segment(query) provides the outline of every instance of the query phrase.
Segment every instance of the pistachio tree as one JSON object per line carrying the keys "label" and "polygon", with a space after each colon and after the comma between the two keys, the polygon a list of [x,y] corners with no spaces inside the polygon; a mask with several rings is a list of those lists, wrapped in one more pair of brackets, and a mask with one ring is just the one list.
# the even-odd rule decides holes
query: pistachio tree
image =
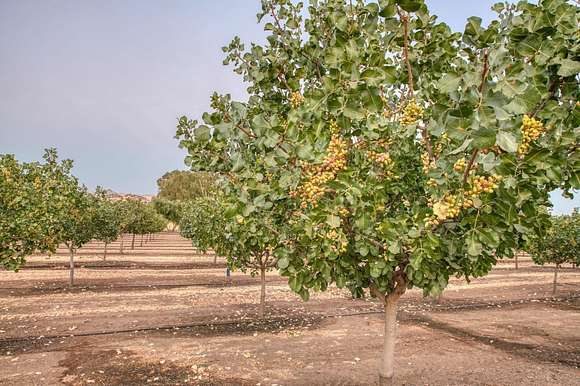
{"label": "pistachio tree", "polygon": [[550,225],[546,232],[532,239],[529,243],[527,248],[531,255],[534,262],[539,265],[550,264],[554,264],[553,293],[555,294],[557,290],[557,284],[558,272],[561,266],[567,263],[580,265],[580,213],[576,211],[570,215],[555,216],[551,218]]}
{"label": "pistachio tree", "polygon": [[397,301],[411,287],[436,295],[446,287],[451,276],[469,279],[486,275],[500,258],[512,257],[516,246],[544,229],[548,216],[537,209],[549,205],[549,192],[560,187],[567,194],[580,185],[579,127],[580,119],[579,95],[578,28],[579,7],[563,0],[541,0],[536,4],[521,2],[516,5],[500,3],[493,7],[498,17],[486,27],[478,16],[469,18],[462,33],[456,33],[430,13],[422,0],[347,1],[343,0],[313,0],[307,8],[289,0],[262,0],[258,18],[267,34],[266,43],[246,46],[237,37],[225,48],[226,61],[247,83],[248,99],[234,102],[229,95],[213,95],[210,112],[202,115],[201,122],[184,116],[179,120],[177,136],[189,153],[185,161],[194,169],[223,174],[229,187],[226,193],[236,214],[228,219],[246,218],[258,210],[270,215],[251,218],[257,229],[272,229],[254,237],[257,244],[273,246],[280,272],[289,278],[290,287],[307,300],[310,290],[325,290],[331,284],[349,288],[356,297],[370,290],[385,306],[384,350],[379,369],[380,384],[392,384]]}
{"label": "pistachio tree", "polygon": [[66,160],[59,162],[56,149],[46,149],[43,163],[36,162],[26,163],[19,162],[13,155],[0,155],[0,267],[16,271],[25,261],[26,257],[36,252],[55,252],[61,238],[63,211],[67,204],[68,198],[65,188],[73,177],[71,176],[72,161]]}
{"label": "pistachio tree", "polygon": [[182,236],[192,240],[194,246],[205,252],[211,248],[218,255],[226,256],[228,266],[243,272],[249,272],[251,276],[260,275],[260,299],[258,311],[258,316],[263,317],[265,313],[266,287],[266,272],[276,267],[276,260],[273,251],[279,240],[271,214],[268,206],[260,208],[261,199],[257,199],[251,202],[248,195],[238,191],[238,198],[244,202],[242,210],[238,201],[226,201],[226,197],[218,194],[212,197],[201,197],[191,201],[185,206],[180,226]]}
{"label": "pistachio tree", "polygon": [[118,210],[118,206],[107,198],[104,191],[100,188],[97,188],[94,198],[94,211],[93,216],[94,238],[104,243],[103,260],[105,260],[107,255],[107,245],[118,239],[121,231],[122,216],[122,212]]}
{"label": "pistachio tree", "polygon": [[69,180],[64,191],[67,197],[62,213],[60,238],[69,251],[69,285],[74,286],[74,275],[75,267],[74,258],[77,250],[90,241],[98,234],[95,221],[98,202],[97,198],[89,193],[85,187],[78,184],[76,177]]}

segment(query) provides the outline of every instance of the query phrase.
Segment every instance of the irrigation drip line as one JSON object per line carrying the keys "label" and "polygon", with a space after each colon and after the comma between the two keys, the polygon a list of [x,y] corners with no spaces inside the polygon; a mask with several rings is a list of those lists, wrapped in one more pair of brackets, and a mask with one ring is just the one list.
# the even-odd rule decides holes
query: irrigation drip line
{"label": "irrigation drip line", "polygon": [[[164,325],[160,326],[113,330],[96,332],[88,332],[72,334],[48,335],[8,338],[0,339],[0,344],[41,340],[52,340],[70,338],[121,334],[124,333],[134,333],[152,331],[159,331],[176,330],[200,327],[220,327],[236,325],[266,325],[278,322],[314,321],[335,318],[377,314],[384,314],[384,309],[325,315],[314,314],[303,319],[293,318],[272,318],[237,320],[232,320],[192,323],[177,325]],[[402,306],[401,311],[413,312],[428,311],[448,311],[464,309],[490,308],[499,306],[524,304],[544,301],[559,302],[580,298],[580,294],[563,297],[547,297],[489,303],[470,303],[453,306],[426,305],[425,309],[415,306],[408,307]],[[417,321],[421,321],[421,318],[416,318]]]}
{"label": "irrigation drip line", "polygon": [[[74,293],[78,292],[75,290],[104,290],[125,289],[123,288],[133,289],[142,288],[146,289],[169,288],[198,287],[211,288],[229,288],[239,286],[259,285],[261,283],[249,281],[250,282],[246,282],[227,284],[216,283],[198,284],[170,284],[148,285],[131,285],[91,286],[77,286],[69,287],[71,286],[55,287],[33,287],[33,290],[60,291]],[[0,287],[0,291],[6,290],[7,291],[30,291],[30,287]],[[271,281],[267,281],[266,284],[273,284],[286,283],[286,280],[273,280]]]}

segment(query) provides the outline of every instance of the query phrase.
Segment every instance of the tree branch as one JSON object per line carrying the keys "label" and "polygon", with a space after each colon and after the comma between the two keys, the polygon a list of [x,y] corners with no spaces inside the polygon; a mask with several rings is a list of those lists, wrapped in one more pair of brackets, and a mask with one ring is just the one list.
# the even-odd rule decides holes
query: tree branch
{"label": "tree branch", "polygon": [[483,98],[483,94],[482,93],[484,89],[485,85],[485,83],[489,70],[489,54],[488,50],[484,50],[484,55],[483,62],[484,60],[483,67],[482,76],[480,85],[478,89],[478,90],[480,94],[480,103]]}
{"label": "tree branch", "polygon": [[386,299],[386,298],[385,294],[384,294],[378,290],[378,288],[373,284],[371,284],[369,288],[370,292],[370,293],[376,297],[384,303],[385,303]]}
{"label": "tree branch", "polygon": [[552,81],[550,86],[549,89],[549,95],[540,102],[534,109],[531,113],[530,115],[531,117],[535,117],[545,106],[550,99],[554,96],[560,85],[562,80],[561,78],[557,78]]}
{"label": "tree branch", "polygon": [[408,78],[408,83],[409,87],[408,92],[409,95],[413,95],[414,91],[413,81],[413,77],[411,64],[409,58],[409,19],[408,14],[401,10],[401,8],[397,6],[397,11],[403,25],[403,37],[404,41],[403,52],[404,60],[406,65]]}
{"label": "tree branch", "polygon": [[465,169],[463,177],[462,184],[464,184],[466,183],[469,176],[469,174],[474,163],[478,153],[478,149],[474,149],[472,153],[471,157],[468,164]]}

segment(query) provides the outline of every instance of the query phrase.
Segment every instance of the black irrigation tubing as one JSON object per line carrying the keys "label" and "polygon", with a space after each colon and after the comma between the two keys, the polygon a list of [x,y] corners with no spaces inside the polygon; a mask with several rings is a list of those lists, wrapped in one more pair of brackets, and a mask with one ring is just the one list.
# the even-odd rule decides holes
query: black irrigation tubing
{"label": "black irrigation tubing", "polygon": [[[238,325],[261,325],[279,322],[286,322],[299,321],[299,318],[265,318],[261,319],[231,320],[209,322],[201,322],[177,325],[164,325],[160,326],[113,330],[96,332],[89,332],[73,334],[50,335],[19,337],[0,339],[0,345],[9,343],[42,340],[52,340],[68,338],[113,335],[125,333],[134,333],[152,331],[163,331],[202,327],[214,327]],[[454,306],[428,307],[432,311],[448,311],[462,309],[473,309],[489,307],[496,307],[499,305],[514,305],[545,301],[560,302],[580,298],[580,294],[563,297],[547,297],[519,300],[490,303],[471,303]],[[309,317],[313,321],[326,319],[378,314],[383,314],[385,310],[369,310],[364,311],[325,315],[320,315],[314,314],[303,319],[307,322]],[[419,308],[409,310],[401,307],[401,311],[410,311],[414,312],[427,311]],[[419,318],[415,321],[424,321]]]}
{"label": "black irrigation tubing", "polygon": [[[108,286],[104,285],[86,286],[80,286],[42,287],[0,287],[0,291],[22,291],[41,290],[51,291],[78,292],[75,290],[99,290],[130,289],[142,288],[146,289],[169,288],[201,287],[208,288],[230,288],[238,286],[260,285],[260,281],[248,281],[246,282],[234,282],[230,284],[214,283],[209,283],[205,284],[201,283],[193,284],[170,284],[148,285],[112,285]],[[270,281],[266,281],[266,284],[275,284],[286,283],[286,280],[274,280]]]}

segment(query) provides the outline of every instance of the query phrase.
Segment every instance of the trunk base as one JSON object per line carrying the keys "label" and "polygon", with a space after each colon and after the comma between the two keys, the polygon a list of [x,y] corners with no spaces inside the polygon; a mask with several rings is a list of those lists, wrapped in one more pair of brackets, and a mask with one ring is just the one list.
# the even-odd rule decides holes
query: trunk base
{"label": "trunk base", "polygon": [[388,377],[380,375],[379,376],[379,386],[393,386],[394,384],[394,376]]}

